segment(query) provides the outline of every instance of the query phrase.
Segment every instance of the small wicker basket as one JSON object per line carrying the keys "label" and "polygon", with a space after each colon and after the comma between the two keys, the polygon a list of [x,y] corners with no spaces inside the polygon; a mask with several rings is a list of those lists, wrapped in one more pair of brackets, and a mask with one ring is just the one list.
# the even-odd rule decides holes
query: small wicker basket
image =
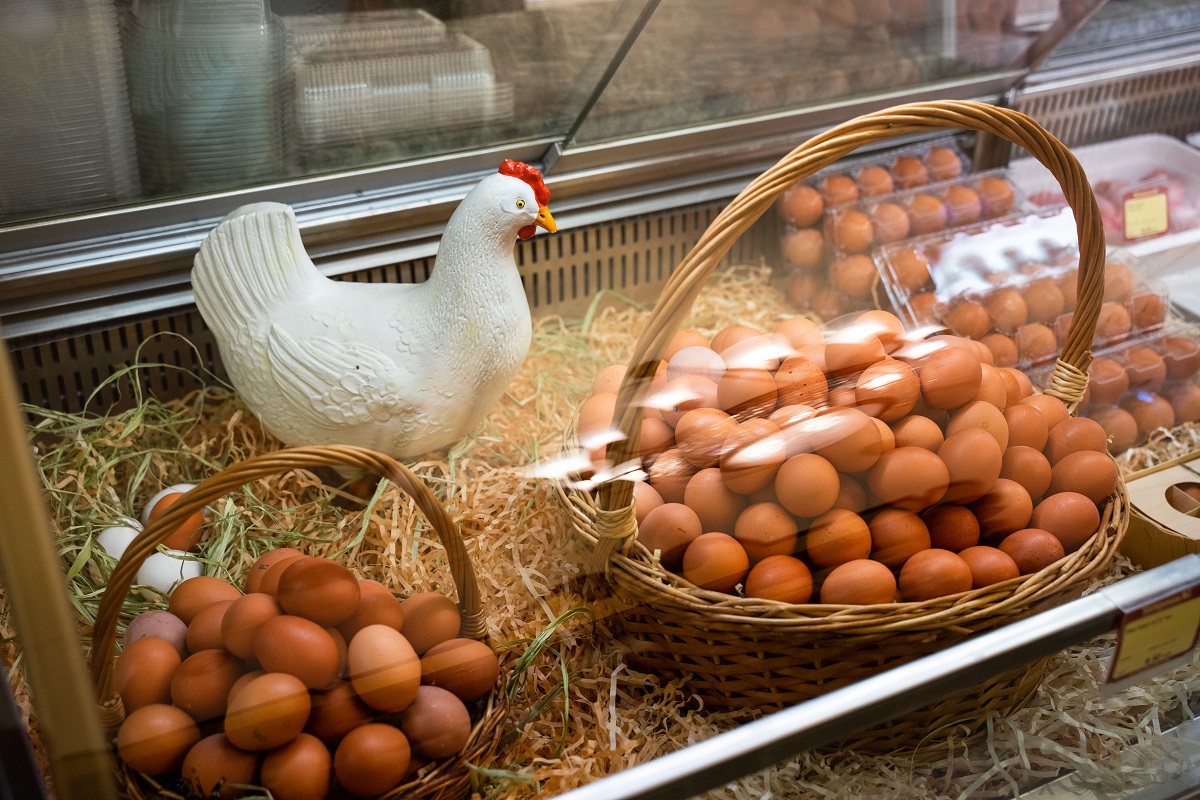
{"label": "small wicker basket", "polygon": [[[139,567],[164,539],[192,514],[251,481],[291,471],[337,466],[363,469],[390,481],[412,497],[444,547],[459,600],[462,622],[460,636],[482,640],[486,633],[480,591],[458,527],[427,485],[407,468],[390,457],[367,449],[347,446],[317,446],[280,450],[242,461],[201,482],[136,538],[116,565],[98,609],[94,630],[91,669],[103,723],[114,731],[126,717],[120,697],[113,688],[114,661],[118,616]],[[493,689],[462,753],[426,768],[419,778],[387,792],[382,798],[410,798],[414,800],[458,800],[470,794],[472,783],[469,765],[487,767],[498,748],[508,707],[499,686]],[[153,778],[133,771],[119,761],[117,780],[123,796],[144,800],[155,798],[185,799]]]}
{"label": "small wicker basket", "polygon": [[[1082,548],[1040,572],[981,589],[929,601],[873,606],[791,605],[704,591],[661,568],[637,539],[631,481],[611,481],[592,493],[563,485],[558,488],[571,513],[575,530],[594,548],[595,568],[606,575],[618,599],[627,605],[623,622],[636,666],[647,671],[687,676],[687,688],[711,707],[755,711],[795,704],[1072,598],[1110,562],[1129,521],[1124,484],[1102,506],[1100,529]],[[614,424],[626,438],[608,446],[611,463],[625,463],[638,457],[642,403],[661,356],[690,309],[705,280],[735,241],[792,185],[863,145],[889,136],[955,128],[990,132],[1026,148],[1055,174],[1076,216],[1080,248],[1078,308],[1048,392],[1064,400],[1073,412],[1086,387],[1091,342],[1102,299],[1106,248],[1097,205],[1081,167],[1065,146],[1025,115],[983,103],[946,101],[906,105],[859,117],[805,142],[756,179],[721,212],[671,276],[636,346],[618,395]],[[853,740],[855,746],[886,750],[907,748],[929,740],[933,732],[979,721],[989,712],[1012,713],[1030,700],[1042,677],[1043,662],[1012,672]]]}

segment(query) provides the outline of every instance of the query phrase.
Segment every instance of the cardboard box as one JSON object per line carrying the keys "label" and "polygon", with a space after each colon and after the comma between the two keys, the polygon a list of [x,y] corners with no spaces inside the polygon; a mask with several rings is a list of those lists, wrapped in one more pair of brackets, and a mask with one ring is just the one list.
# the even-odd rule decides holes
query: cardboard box
{"label": "cardboard box", "polygon": [[1200,454],[1194,453],[1128,476],[1126,480],[1131,506],[1129,529],[1120,547],[1122,553],[1145,568],[1155,567],[1191,553],[1200,553]]}

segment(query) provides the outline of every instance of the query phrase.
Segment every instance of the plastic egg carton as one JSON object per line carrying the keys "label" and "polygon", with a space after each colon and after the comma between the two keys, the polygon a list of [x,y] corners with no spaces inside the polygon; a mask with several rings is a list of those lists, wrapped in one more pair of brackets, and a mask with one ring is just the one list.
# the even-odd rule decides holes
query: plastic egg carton
{"label": "plastic egg carton", "polygon": [[[1017,214],[882,248],[877,259],[893,303],[909,326],[940,324],[965,337],[983,342],[992,352],[997,366],[1016,366],[1024,370],[1054,359],[1067,338],[1075,307],[1078,255],[1074,218],[1069,207],[1027,214]],[[1105,294],[1094,342],[1099,349],[1159,329],[1167,318],[1167,291],[1144,278],[1136,259],[1129,252],[1109,250]]]}
{"label": "plastic egg carton", "polygon": [[[1118,344],[1097,351],[1089,368],[1089,385],[1080,406],[1081,415],[1098,421],[1109,435],[1109,450],[1114,456],[1144,442],[1157,428],[1169,429],[1187,422],[1200,421],[1200,386],[1196,380],[1200,368],[1200,327],[1171,317],[1160,329],[1132,337]],[[1047,364],[1029,372],[1033,385],[1045,389],[1054,368]]]}

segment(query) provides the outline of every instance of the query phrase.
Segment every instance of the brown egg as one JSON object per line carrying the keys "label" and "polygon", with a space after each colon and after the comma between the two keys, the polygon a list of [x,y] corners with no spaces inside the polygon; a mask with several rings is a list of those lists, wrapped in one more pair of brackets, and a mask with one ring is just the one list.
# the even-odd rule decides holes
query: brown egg
{"label": "brown egg", "polygon": [[910,602],[921,602],[970,590],[973,582],[972,570],[960,556],[947,550],[929,549],[917,553],[907,560],[899,574],[898,587],[904,600]]}
{"label": "brown egg", "polygon": [[825,347],[826,372],[832,377],[839,376],[843,377],[860,372],[879,361],[885,358],[886,354],[881,341],[877,336],[853,330],[843,334],[836,334]]}
{"label": "brown egg", "polygon": [[234,746],[225,735],[219,733],[203,738],[190,749],[182,764],[181,777],[196,795],[206,798],[219,798],[226,800],[243,794],[244,790],[235,787],[239,784],[254,784],[259,769],[259,757],[257,753],[248,752]]}
{"label": "brown egg", "polygon": [[918,447],[935,452],[940,448],[944,440],[943,432],[935,422],[927,417],[919,415],[911,415],[902,418],[891,424],[891,428],[895,438],[896,447]]}
{"label": "brown egg", "polygon": [[1122,305],[1114,303],[1104,303],[1101,308],[1097,319],[1095,334],[1098,339],[1107,343],[1122,339],[1129,334],[1132,327],[1132,319],[1127,309]]}
{"label": "brown egg", "polygon": [[1155,431],[1159,429],[1170,429],[1174,424],[1175,417],[1174,410],[1166,399],[1150,392],[1144,392],[1128,398],[1122,404],[1123,408],[1132,415],[1137,425],[1139,442],[1144,441]]}
{"label": "brown egg", "polygon": [[838,498],[832,508],[845,510],[860,514],[867,509],[868,503],[866,490],[859,481],[850,476],[842,474],[840,478],[840,488]]}
{"label": "brown egg", "polygon": [[784,192],[777,204],[778,209],[785,220],[794,225],[801,227],[807,227],[815,224],[820,220],[824,210],[824,201],[819,192],[810,186],[802,184],[795,184]]}
{"label": "brown egg", "polygon": [[171,593],[168,610],[186,624],[190,624],[196,615],[204,608],[217,602],[234,600],[242,596],[238,589],[225,581],[212,577],[200,576],[187,579],[179,583]]}
{"label": "brown egg", "polygon": [[872,165],[865,167],[857,174],[856,181],[861,197],[873,197],[891,194],[895,188],[892,176],[887,169],[880,166]]}
{"label": "brown egg", "polygon": [[846,253],[860,253],[870,246],[874,238],[874,229],[870,218],[864,213],[853,209],[837,213],[833,222],[834,242],[839,250]]}
{"label": "brown egg", "polygon": [[294,561],[311,558],[311,556],[302,555],[298,558],[286,558],[275,561],[267,566],[266,570],[262,572],[258,582],[257,592],[276,597],[279,581],[286,570],[291,566]]}
{"label": "brown egg", "polygon": [[1013,368],[1018,361],[1018,353],[1016,344],[1013,339],[1003,334],[995,333],[983,337],[979,342],[991,352],[994,365],[998,368]]}
{"label": "brown egg", "polygon": [[896,281],[904,290],[915,291],[923,287],[930,279],[930,271],[929,262],[923,254],[913,249],[903,248],[889,251],[889,263]]}
{"label": "brown egg", "polygon": [[892,451],[881,456],[868,474],[868,483],[873,493],[881,502],[911,511],[919,511],[936,503],[943,497],[949,486],[949,473],[943,461],[934,453],[919,447],[898,447]]}
{"label": "brown egg", "polygon": [[870,417],[856,409],[841,408],[833,409],[798,426],[809,439],[816,454],[826,459],[839,471],[853,473],[865,471],[878,461],[883,451],[883,443],[878,429]]}
{"label": "brown egg", "polygon": [[1027,526],[1033,510],[1032,500],[1027,490],[1020,483],[1001,477],[995,482],[989,492],[969,506],[979,523],[982,536],[988,537],[1003,536]]}
{"label": "brown egg", "polygon": [[978,359],[965,349],[954,347],[945,347],[933,353],[920,369],[920,379],[922,394],[926,402],[933,407],[945,409],[955,408],[970,401],[978,391],[983,374]]}
{"label": "brown egg", "polygon": [[[227,611],[234,601],[224,600],[205,607],[197,613],[188,627],[186,642],[188,650],[193,653],[203,650],[223,647],[222,631],[222,621]],[[240,596],[239,600],[245,598]]]}
{"label": "brown egg", "polygon": [[990,403],[979,401],[973,401],[955,411],[946,426],[945,431],[947,439],[956,433],[970,429],[981,429],[993,437],[1002,451],[1009,446],[1009,433],[1004,413]]}
{"label": "brown egg", "polygon": [[896,445],[895,436],[888,424],[876,418],[871,418],[880,434],[882,446],[882,452],[886,453],[895,449]]}
{"label": "brown egg", "polygon": [[1124,367],[1115,361],[1105,358],[1095,358],[1089,366],[1089,388],[1091,392],[1091,401],[1097,404],[1107,406],[1115,404],[1119,399],[1129,388],[1129,378]]}
{"label": "brown egg", "polygon": [[950,221],[950,213],[948,207],[938,198],[929,194],[917,194],[910,199],[908,207],[911,229],[914,235],[924,235],[933,233],[943,230]]}
{"label": "brown egg", "polygon": [[1043,452],[1053,467],[1066,455],[1083,450],[1090,450],[1099,453],[1107,452],[1107,436],[1102,426],[1094,420],[1085,418],[1069,418],[1052,427],[1049,432],[1048,440]]}
{"label": "brown egg", "polygon": [[290,614],[268,619],[259,626],[254,637],[254,656],[266,672],[284,672],[298,677],[309,689],[318,689],[329,685],[337,675],[339,664],[339,656],[336,643],[330,634],[319,624]]}
{"label": "brown egg", "polygon": [[1024,487],[1031,499],[1040,498],[1046,493],[1052,480],[1051,464],[1039,450],[1026,446],[1010,446],[1005,452],[1000,477],[1014,481]]}
{"label": "brown egg", "polygon": [[1184,383],[1172,386],[1164,388],[1163,396],[1170,404],[1175,413],[1174,425],[1179,425],[1183,423],[1200,419],[1200,388],[1191,383]]}
{"label": "brown egg", "polygon": [[874,262],[868,257],[860,253],[856,253],[840,259],[830,266],[829,274],[832,285],[840,291],[852,298],[864,298],[870,295],[878,280],[878,274]]}
{"label": "brown egg", "polygon": [[812,576],[807,566],[799,559],[786,555],[774,555],[763,559],[750,570],[745,580],[744,592],[747,598],[765,599],[792,604],[806,604],[811,599],[813,586]]}
{"label": "brown egg", "polygon": [[1145,292],[1134,295],[1129,304],[1131,320],[1133,325],[1142,330],[1152,329],[1162,325],[1167,315],[1167,305],[1163,298],[1156,294]]}
{"label": "brown egg", "polygon": [[[780,505],[796,516],[803,517],[816,517],[832,508],[840,492],[840,481],[837,469],[827,459],[815,454],[799,454],[787,460],[780,468],[775,478],[774,487]],[[727,530],[732,528],[714,527],[706,530]]]}
{"label": "brown egg", "polygon": [[683,557],[682,570],[683,577],[700,588],[716,592],[733,593],[736,586],[743,582],[749,570],[749,557],[745,549],[733,536],[720,532],[708,532],[689,543]]}
{"label": "brown egg", "polygon": [[334,754],[334,772],[341,787],[350,794],[359,797],[374,797],[385,793],[399,785],[407,770],[411,756],[409,741],[405,734],[393,726],[380,723],[370,723],[349,732],[342,740]]}
{"label": "brown egg", "polygon": [[707,407],[715,408],[719,406],[716,382],[693,375],[686,375],[666,382],[662,390],[649,398],[648,404],[659,410],[662,418],[671,426],[677,426],[683,415],[696,408]]}
{"label": "brown egg", "polygon": [[1024,289],[1023,296],[1027,306],[1029,322],[1051,325],[1065,311],[1065,300],[1056,282],[1050,278],[1042,278],[1033,281]]}
{"label": "brown egg", "polygon": [[117,659],[112,678],[113,687],[120,696],[126,711],[131,712],[149,705],[171,703],[171,681],[182,660],[178,651],[169,641],[155,637],[144,637],[126,645]]}
{"label": "brown egg", "polygon": [[1062,542],[1065,553],[1074,552],[1096,533],[1100,521],[1099,512],[1095,503],[1083,495],[1075,492],[1061,492],[1047,497],[1039,503],[1032,514],[1030,526],[1048,531],[1054,535]]}
{"label": "brown egg", "polygon": [[1136,419],[1127,411],[1121,408],[1094,409],[1090,414],[1090,418],[1094,419],[1101,424],[1108,436],[1108,452],[1113,455],[1120,454],[1134,445],[1138,438],[1138,424]]}
{"label": "brown egg", "polygon": [[698,408],[689,411],[681,417],[674,433],[678,448],[687,460],[697,467],[702,468],[715,466],[718,462],[726,440],[738,427],[737,421],[725,412],[718,409],[706,408]]}
{"label": "brown egg", "polygon": [[842,175],[831,175],[822,181],[819,190],[827,207],[833,208],[855,202],[859,199],[859,192],[856,183],[849,177]]}
{"label": "brown egg", "polygon": [[684,552],[689,544],[703,532],[700,518],[690,507],[679,503],[665,503],[649,513],[639,528],[637,538],[651,553],[659,550],[663,566],[670,570],[677,571],[681,565]]}
{"label": "brown egg", "polygon": [[717,385],[717,403],[719,407],[740,420],[765,416],[775,409],[778,399],[778,389],[773,375],[765,369],[751,368],[733,368],[726,371]]}
{"label": "brown egg", "polygon": [[985,335],[990,327],[990,318],[986,310],[979,304],[965,300],[954,305],[945,313],[943,320],[950,329],[958,335],[974,339],[978,339]]}
{"label": "brown egg", "polygon": [[1038,409],[1046,419],[1048,430],[1052,430],[1055,426],[1069,418],[1070,413],[1065,404],[1058,398],[1044,394],[1032,395],[1020,401],[1019,405],[1028,405]]}
{"label": "brown egg", "polygon": [[[390,712],[401,711],[412,702],[421,678],[421,666],[418,654],[406,636],[384,625],[371,625],[360,631],[349,644],[348,660],[350,680],[356,693],[369,706],[379,711]],[[457,637],[452,635],[442,642]]]}
{"label": "brown egg", "polygon": [[906,331],[903,322],[894,314],[889,311],[878,309],[869,309],[859,314],[854,318],[853,327],[876,337],[883,346],[886,353],[892,353],[899,349],[906,341]]}
{"label": "brown egg", "polygon": [[222,646],[241,659],[254,659],[254,637],[259,627],[268,620],[281,615],[282,611],[275,597],[258,592],[240,597],[230,604],[221,618],[219,631]]}
{"label": "brown egg", "polygon": [[302,733],[286,745],[267,754],[262,763],[260,781],[263,787],[269,790],[274,800],[323,800],[329,793],[333,766],[332,757],[324,744],[316,737]]}
{"label": "brown egg", "polygon": [[687,375],[693,375],[714,381],[719,381],[726,369],[726,363],[720,355],[708,347],[691,346],[680,349],[667,363],[666,376],[668,381]]}
{"label": "brown egg", "polygon": [[1160,390],[1167,376],[1167,371],[1165,362],[1155,351],[1147,347],[1131,347],[1124,354],[1126,364],[1125,368],[1129,381],[1129,387],[1135,391],[1156,392]]}
{"label": "brown egg", "polygon": [[929,181],[929,173],[925,165],[917,158],[910,156],[901,156],[896,159],[891,168],[896,187],[900,189],[910,189],[926,185]]}
{"label": "brown egg", "polygon": [[1185,380],[1191,378],[1200,368],[1200,345],[1188,337],[1182,336],[1167,336],[1162,339],[1163,357],[1166,366],[1168,378],[1172,380]]}
{"label": "brown egg", "polygon": [[1021,573],[1017,564],[1008,554],[997,548],[986,546],[972,546],[958,554],[970,569],[972,577],[972,588],[978,589],[1018,577]]}
{"label": "brown egg", "polygon": [[470,738],[471,724],[470,714],[461,700],[453,694],[436,686],[420,686],[415,701],[400,715],[400,728],[408,738],[411,748],[419,754],[430,759],[446,758],[460,752]]}
{"label": "brown egg", "polygon": [[918,324],[931,324],[937,321],[936,309],[939,304],[935,295],[931,292],[921,292],[911,295],[908,301],[909,311]]}
{"label": "brown egg", "polygon": [[1110,302],[1125,303],[1132,297],[1134,282],[1132,273],[1125,265],[1110,261],[1105,265],[1104,274],[1104,287],[1103,302]]}
{"label": "brown egg", "polygon": [[171,680],[170,691],[172,703],[192,716],[196,721],[201,722],[220,717],[225,713],[227,700],[231,688],[244,671],[244,665],[242,661],[224,650],[210,649],[191,655],[176,668]]}
{"label": "brown egg", "polygon": [[888,568],[879,562],[866,559],[858,559],[842,564],[832,570],[822,584],[820,591],[820,603],[836,605],[869,605],[890,603],[894,601],[897,591],[896,579]]}
{"label": "brown egg", "polygon": [[849,561],[870,557],[872,546],[871,531],[866,522],[857,514],[839,509],[834,509],[813,520],[806,535],[806,552],[808,561],[818,569],[832,568]]}
{"label": "brown egg", "polygon": [[968,508],[956,505],[942,504],[933,507],[922,513],[921,517],[926,526],[930,536],[930,547],[958,552],[978,544],[980,536],[979,522]]}
{"label": "brown egg", "polygon": [[229,692],[227,699],[227,706],[231,703],[241,690],[252,681],[267,674],[265,671],[255,669],[245,673],[235,681]]}
{"label": "brown egg", "polygon": [[1006,334],[1013,334],[1028,322],[1028,309],[1024,299],[1020,293],[1011,289],[1002,289],[993,293],[985,299],[984,304],[992,321],[993,326],[999,331]]}
{"label": "brown egg", "polygon": [[1023,399],[1033,394],[1033,388],[1030,379],[1020,370],[1009,368],[997,367],[1005,383],[1007,400],[1006,407],[1017,404]]}
{"label": "brown egg", "polygon": [[678,448],[672,448],[659,456],[649,467],[649,482],[665,502],[682,503],[688,481],[699,470],[689,462]]}
{"label": "brown egg", "polygon": [[1009,433],[1008,447],[1020,446],[1029,447],[1039,452],[1045,447],[1049,433],[1045,418],[1037,409],[1030,406],[1017,404],[1004,409],[1004,415]]}
{"label": "brown egg", "polygon": [[585,446],[590,448],[598,446],[588,440],[599,437],[605,441],[609,441],[609,433],[612,429],[614,412],[617,395],[611,392],[594,395],[585,400],[580,409],[577,427],[579,439]]}
{"label": "brown egg", "polygon": [[943,197],[949,216],[949,223],[952,227],[970,224],[976,222],[982,214],[983,208],[981,199],[975,191],[966,186],[956,185],[947,188]]}
{"label": "brown egg", "polygon": [[337,629],[348,642],[358,631],[370,624],[383,624],[401,631],[404,623],[404,615],[400,600],[383,584],[373,580],[359,579],[360,599],[358,607],[350,617],[338,624]]}
{"label": "brown egg", "polygon": [[1014,191],[1005,179],[999,177],[989,176],[981,179],[976,188],[983,204],[985,218],[993,218],[1006,214],[1012,209],[1015,202]]}
{"label": "brown egg", "polygon": [[992,486],[1001,473],[1004,452],[992,434],[987,430],[971,427],[949,433],[944,443],[938,451],[938,455],[945,464],[949,474],[949,486],[942,498],[942,502],[960,504],[970,503],[982,497]]}
{"label": "brown egg", "polygon": [[869,524],[872,545],[870,558],[880,562],[893,569],[898,568],[917,552],[928,549],[931,545],[931,538],[928,529],[920,517],[908,511],[892,508],[885,508],[873,516]]}
{"label": "brown egg", "polygon": [[159,638],[170,643],[182,659],[188,655],[186,647],[186,636],[187,626],[177,617],[167,611],[151,610],[139,614],[129,622],[122,639],[123,647],[127,647],[134,642],[142,638],[151,637]]}
{"label": "brown egg", "polygon": [[953,149],[945,147],[932,147],[926,155],[925,162],[928,167],[929,174],[932,180],[940,182],[957,178],[961,176],[963,168],[962,160]]}
{"label": "brown egg", "polygon": [[795,520],[783,507],[771,502],[760,502],[748,506],[735,523],[733,535],[746,551],[751,567],[771,555],[789,555],[796,551],[798,539],[798,527]]}
{"label": "brown egg", "polygon": [[[198,543],[203,533],[204,515],[203,510],[195,512],[189,517],[174,531],[161,542],[165,547],[175,550],[190,550]],[[185,496],[183,492],[171,492],[160,497],[149,510],[147,521],[147,526],[155,522],[180,500]]]}
{"label": "brown egg", "polygon": [[404,622],[401,632],[412,647],[418,654],[422,654],[442,642],[458,637],[461,624],[461,618],[458,607],[453,600],[440,592],[432,591],[414,594],[401,602]]}
{"label": "brown egg", "polygon": [[700,522],[702,532],[715,531],[732,531],[737,518],[747,505],[745,497],[726,487],[719,468],[708,468],[696,473],[689,482],[685,491],[684,500],[685,505],[694,511]]}
{"label": "brown egg", "polygon": [[857,404],[863,412],[884,422],[896,421],[912,411],[920,395],[921,383],[915,372],[904,362],[894,359],[884,359],[873,364],[864,370],[856,383],[854,391]]}
{"label": "brown egg", "polygon": [[813,345],[820,345],[824,343],[824,336],[819,325],[811,320],[804,317],[792,317],[782,321],[776,326],[774,333],[785,340],[792,348],[797,350],[802,347]]}
{"label": "brown egg", "polygon": [[1013,559],[1022,575],[1028,575],[1039,571],[1062,559],[1065,553],[1062,543],[1057,537],[1047,531],[1034,528],[1026,528],[1010,534],[1000,543],[999,548]]}
{"label": "brown egg", "polygon": [[311,695],[312,708],[304,730],[328,743],[336,743],[351,730],[369,722],[376,712],[368,706],[358,697],[349,681],[339,680],[323,691],[314,691]]}
{"label": "brown egg", "polygon": [[640,526],[649,512],[664,503],[662,496],[650,484],[643,481],[635,481],[633,485],[633,493],[635,508],[635,519]]}
{"label": "brown egg", "polygon": [[627,371],[627,366],[623,364],[615,364],[603,368],[598,372],[591,389],[591,394],[614,393],[618,391]]}
{"label": "brown egg", "polygon": [[[1003,412],[1007,403],[1007,394],[1005,384],[999,370],[988,363],[981,363],[982,376],[979,389],[972,401],[981,401],[995,406]],[[983,352],[990,354],[985,348]]]}
{"label": "brown egg", "polygon": [[719,466],[724,482],[729,489],[744,495],[753,493],[772,483],[778,470],[787,458],[787,443],[776,425],[764,419],[750,419],[739,425],[737,430],[726,439]]}
{"label": "brown egg", "polygon": [[1038,363],[1053,357],[1057,351],[1058,345],[1054,332],[1047,326],[1036,323],[1023,325],[1017,330],[1014,339],[1017,349],[1019,359],[1029,363]]}
{"label": "brown egg", "polygon": [[828,385],[823,370],[806,358],[797,356],[786,359],[780,366],[774,377],[778,393],[778,407],[801,405],[817,408],[826,404],[828,396]]}
{"label": "brown egg", "polygon": [[329,626],[324,628],[334,641],[337,651],[338,657],[336,675],[338,678],[345,677],[348,663],[348,644],[346,639],[337,628]]}
{"label": "brown egg", "polygon": [[884,245],[902,240],[908,237],[910,232],[910,220],[907,212],[900,206],[893,203],[886,202],[877,204],[870,214],[870,219],[876,243]]}
{"label": "brown egg", "polygon": [[811,305],[811,311],[818,318],[822,320],[831,320],[843,315],[843,303],[841,294],[831,287],[824,286],[815,293]]}
{"label": "brown egg", "polygon": [[1116,464],[1107,454],[1088,450],[1082,450],[1066,455],[1054,465],[1051,483],[1048,492],[1052,495],[1064,492],[1078,493],[1086,497],[1095,504],[1100,504],[1114,491],[1118,482],[1118,470]]}
{"label": "brown egg", "polygon": [[812,228],[803,228],[788,233],[784,237],[782,243],[783,253],[788,262],[802,270],[813,270],[822,265],[825,246],[824,237],[820,231]]}
{"label": "brown egg", "polygon": [[252,681],[243,688],[230,703],[224,722],[224,732],[230,743],[244,750],[267,750],[282,746],[296,738],[303,729],[309,715],[311,703],[307,688],[297,677],[282,673],[268,673]]}
{"label": "brown egg", "polygon": [[145,774],[154,775],[173,772],[181,767],[187,753],[201,738],[196,722],[184,710],[165,704],[151,704],[134,709],[121,725],[116,738],[117,750],[122,760],[132,769]]}
{"label": "brown egg", "polygon": [[495,686],[499,671],[499,663],[496,654],[483,642],[465,638],[455,638],[439,644],[429,650],[421,659],[422,683],[443,688],[452,693],[464,702],[470,702],[484,696]]}

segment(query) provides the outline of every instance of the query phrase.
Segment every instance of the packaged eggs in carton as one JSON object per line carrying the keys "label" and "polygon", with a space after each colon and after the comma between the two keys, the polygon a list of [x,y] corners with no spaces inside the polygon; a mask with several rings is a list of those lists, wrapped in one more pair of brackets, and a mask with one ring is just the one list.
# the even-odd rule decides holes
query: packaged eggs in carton
{"label": "packaged eggs in carton", "polygon": [[[1099,423],[1108,435],[1108,451],[1115,456],[1134,446],[1142,444],[1156,431],[1200,420],[1200,387],[1197,383],[1197,374],[1200,369],[1200,327],[1170,319],[1159,330],[1135,336],[1119,344],[1096,351],[1088,370],[1089,383],[1080,408],[1080,414]],[[1052,368],[1048,365],[1029,373],[1034,385],[1042,385],[1049,381]]]}
{"label": "packaged eggs in carton", "polygon": [[[791,187],[779,200],[777,207],[785,226],[781,242],[782,253],[793,274],[789,278],[789,297],[798,310],[811,310],[824,319],[831,319],[849,311],[875,307],[877,300],[887,301],[886,295],[872,293],[876,272],[863,252],[872,242],[856,247],[864,236],[871,241],[875,233],[852,214],[842,233],[831,223],[834,210],[844,208],[861,212],[864,203],[961,177],[969,162],[950,137],[870,158],[843,162]],[[881,221],[881,229],[886,229],[887,220]]]}
{"label": "packaged eggs in carton", "polygon": [[[1052,359],[1064,343],[1072,321],[1076,300],[1078,253],[1074,217],[1067,207],[1026,214],[1014,214],[881,248],[878,255],[882,276],[897,309],[908,324],[942,324],[958,335],[982,342],[991,352],[996,366],[1027,368]],[[1143,279],[1133,255],[1112,249],[1108,257],[1104,303],[1097,324],[1095,342],[1100,348],[1162,325],[1167,313],[1166,290]]]}
{"label": "packaged eggs in carton", "polygon": [[[592,487],[604,480],[633,480],[638,543],[663,568],[696,587],[732,595],[794,603],[865,604],[925,601],[1038,571],[1081,546],[1098,529],[1098,507],[1117,484],[1116,466],[1105,454],[1105,433],[1094,421],[1071,418],[1060,399],[1036,394],[1023,372],[995,367],[988,348],[966,339],[906,330],[894,314],[876,310],[849,315],[824,329],[805,319],[789,319],[770,332],[733,325],[710,337],[697,330],[678,330],[646,391],[638,451],[631,464],[611,464],[606,451],[621,437],[612,420],[623,366],[603,370],[578,416],[578,443],[592,464]],[[1088,451],[1057,472],[1053,463],[1078,451]]]}

